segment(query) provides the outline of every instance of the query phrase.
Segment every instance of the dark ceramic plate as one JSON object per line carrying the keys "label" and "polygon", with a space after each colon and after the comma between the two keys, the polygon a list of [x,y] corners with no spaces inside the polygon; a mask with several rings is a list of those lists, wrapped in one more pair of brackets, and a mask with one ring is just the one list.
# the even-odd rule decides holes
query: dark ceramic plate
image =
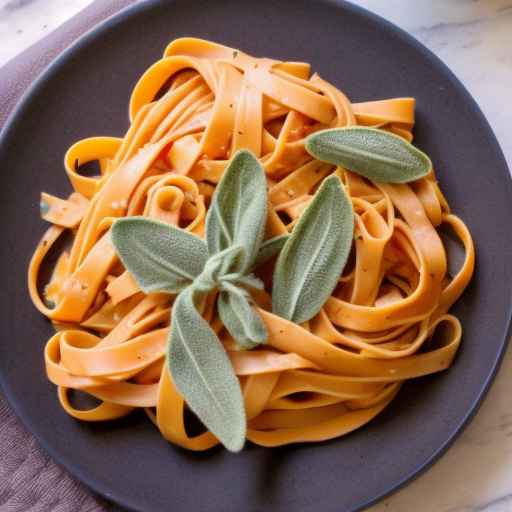
{"label": "dark ceramic plate", "polygon": [[[100,25],[57,59],[29,91],[0,138],[0,154],[3,182],[0,192],[0,215],[3,220],[1,262],[3,289],[1,295],[2,329],[0,376],[5,393],[21,419],[54,458],[95,491],[127,507],[138,510],[211,511],[354,511],[379,499],[428,467],[451,443],[476,410],[495,373],[506,344],[511,312],[512,266],[512,235],[506,219],[512,218],[512,188],[506,164],[491,129],[471,97],[453,75],[435,56],[398,28],[350,4],[332,1],[276,0],[145,1]],[[31,305],[26,292],[26,265],[44,226],[38,218],[38,200],[41,189],[63,196],[70,190],[61,165],[66,148],[77,139],[97,134],[122,135],[127,126],[127,105],[130,92],[140,74],[159,57],[168,41],[186,35],[208,38],[259,55],[310,62],[321,75],[343,89],[353,101],[412,95],[418,99],[417,144],[431,156],[451,205],[469,225],[478,247],[478,268],[472,284],[454,309],[464,325],[464,341],[454,366],[447,372],[407,383],[389,408],[367,426],[348,436],[329,442],[270,450],[251,446],[237,456],[218,448],[202,455],[184,451],[165,442],[142,413],[120,421],[98,425],[80,423],[67,416],[59,406],[54,388],[44,377],[42,350],[52,328]]]}

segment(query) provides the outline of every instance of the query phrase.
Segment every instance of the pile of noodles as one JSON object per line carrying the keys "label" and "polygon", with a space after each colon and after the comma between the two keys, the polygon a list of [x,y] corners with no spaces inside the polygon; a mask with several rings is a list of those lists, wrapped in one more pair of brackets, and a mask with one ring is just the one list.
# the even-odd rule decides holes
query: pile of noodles
{"label": "pile of noodles", "polygon": [[[80,420],[99,421],[122,417],[142,407],[167,440],[193,450],[206,450],[219,442],[209,431],[192,436],[187,425],[186,404],[177,391],[164,364],[170,313],[175,296],[143,293],[118,259],[109,238],[109,229],[116,217],[145,215],[203,236],[205,216],[213,193],[232,153],[245,147],[259,157],[267,175],[270,205],[265,238],[289,232],[324,178],[336,172],[353,204],[356,225],[352,255],[336,288],[316,318],[300,326],[270,313],[273,260],[256,271],[265,283],[265,291],[253,293],[268,330],[268,343],[250,351],[240,351],[215,314],[215,293],[209,296],[204,314],[224,344],[242,387],[248,423],[247,438],[258,445],[273,446],[294,442],[318,441],[341,436],[368,422],[389,404],[405,380],[444,370],[451,365],[462,338],[460,321],[448,311],[470,281],[474,265],[474,249],[468,228],[451,211],[438,186],[433,170],[427,177],[407,185],[374,183],[344,169],[314,160],[304,149],[304,137],[320,129],[358,125],[377,127],[411,140],[414,121],[414,98],[397,98],[353,104],[340,90],[310,72],[310,64],[251,57],[237,50],[199,39],[185,38],[172,41],[161,60],[152,65],[137,83],[130,99],[130,127],[123,138],[101,136],[80,140],[65,155],[65,169],[74,191],[66,200],[43,194],[43,218],[51,224],[35,251],[29,269],[29,288],[34,305],[55,324],[56,334],[47,342],[44,353],[48,377],[58,388],[58,399],[67,413]],[[436,229],[448,224],[465,247],[465,261],[456,275],[448,276],[445,249]],[[66,230],[74,234],[71,249],[61,253],[41,299],[38,289],[40,266],[51,247]],[[70,388],[99,398],[99,405],[85,411],[74,406],[69,398]],[[95,177],[80,175],[80,165],[98,160],[102,174]],[[442,339],[430,339],[439,324],[445,324]]]}

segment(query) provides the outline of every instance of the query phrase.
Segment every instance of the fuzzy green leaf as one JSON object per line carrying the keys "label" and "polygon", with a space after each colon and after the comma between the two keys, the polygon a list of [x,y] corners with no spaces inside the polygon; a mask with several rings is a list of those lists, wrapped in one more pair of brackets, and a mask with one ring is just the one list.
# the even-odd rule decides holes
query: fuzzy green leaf
{"label": "fuzzy green leaf", "polygon": [[217,305],[220,318],[225,327],[240,346],[245,349],[250,349],[267,341],[267,330],[260,316],[251,303],[251,297],[246,291],[237,287],[233,287],[228,291],[222,291],[218,298]]}
{"label": "fuzzy green leaf", "polygon": [[263,264],[280,252],[290,235],[288,234],[283,234],[264,241],[261,245],[254,263],[254,267],[257,267]]}
{"label": "fuzzy green leaf", "polygon": [[222,443],[227,449],[236,452],[243,448],[246,432],[246,419],[243,399],[239,383],[227,354],[215,333],[199,313],[194,302],[195,287],[189,287],[179,294],[173,307],[170,340],[167,360],[172,379],[189,406],[204,424]]}
{"label": "fuzzy green leaf", "polygon": [[202,271],[207,259],[207,248],[205,243],[196,236],[178,228],[151,219],[140,217],[130,217],[117,220],[113,225],[111,231],[111,238],[116,251],[125,267],[133,276],[141,288],[146,293],[157,292],[178,293],[191,283]]}
{"label": "fuzzy green leaf", "polygon": [[267,193],[265,173],[257,158],[250,151],[240,150],[232,159],[215,191],[206,219],[206,238],[209,254],[211,256],[233,245],[242,245],[245,250],[245,256],[240,266],[237,270],[243,272],[250,268],[255,259],[264,234],[265,223],[267,214]]}
{"label": "fuzzy green leaf", "polygon": [[224,276],[228,275],[231,281],[236,281],[245,275],[232,270],[238,268],[242,259],[246,253],[242,246],[237,245],[228,248],[210,257],[207,261],[202,272],[194,281],[194,285],[197,291],[207,292],[220,287],[223,280]]}
{"label": "fuzzy green leaf", "polygon": [[272,299],[273,311],[278,315],[299,324],[308,320],[317,314],[327,299],[331,294],[346,263],[352,244],[354,224],[354,216],[351,202],[344,192],[338,176],[331,176],[324,181],[315,196],[301,216],[291,235],[281,251],[274,270]]}
{"label": "fuzzy green leaf", "polygon": [[309,136],[306,141],[306,150],[316,159],[343,167],[377,182],[398,183],[404,183],[416,180],[428,174],[432,168],[432,163],[427,155],[402,138],[382,130],[363,127],[349,127],[324,130],[315,133]]}

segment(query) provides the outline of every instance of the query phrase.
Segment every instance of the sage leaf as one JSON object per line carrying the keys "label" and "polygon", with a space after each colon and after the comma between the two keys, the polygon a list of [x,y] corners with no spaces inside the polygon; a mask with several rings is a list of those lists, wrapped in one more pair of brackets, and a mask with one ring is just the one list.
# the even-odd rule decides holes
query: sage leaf
{"label": "sage leaf", "polygon": [[233,286],[233,289],[228,291],[222,291],[218,297],[217,306],[221,321],[234,339],[243,349],[251,349],[262,343],[265,343],[267,339],[267,330],[260,316],[251,303],[251,297],[246,291]]}
{"label": "sage leaf", "polygon": [[230,274],[223,276],[221,282],[221,288],[227,288],[227,284],[232,284],[238,287],[245,288],[260,290],[264,290],[264,283],[257,277],[253,274],[248,274],[240,276],[239,274]]}
{"label": "sage leaf", "polygon": [[244,275],[236,271],[231,274],[231,270],[238,267],[240,260],[244,257],[245,251],[242,246],[237,245],[228,248],[208,258],[202,272],[194,281],[195,289],[204,292],[208,292],[221,286],[223,280],[227,277],[232,281],[236,281],[244,277]]}
{"label": "sage leaf", "polygon": [[284,318],[299,324],[308,320],[317,314],[335,287],[349,255],[353,239],[354,217],[351,201],[344,192],[340,180],[337,176],[331,176],[324,181],[312,200],[301,216],[279,255],[274,272],[273,280],[272,303],[274,313]]}
{"label": "sage leaf", "polygon": [[234,452],[240,451],[244,446],[246,431],[246,419],[243,399],[239,383],[229,359],[220,341],[208,323],[199,313],[194,302],[194,297],[197,293],[193,286],[181,292],[177,298],[173,307],[170,339],[167,362],[174,383],[191,409],[211,432],[219,439],[226,448]]}
{"label": "sage leaf", "polygon": [[244,272],[250,268],[256,257],[257,252],[263,238],[267,211],[267,193],[265,173],[257,158],[250,151],[242,150],[235,154],[224,173],[222,178],[217,187],[206,217],[206,238],[209,254],[211,256],[233,245],[242,245],[245,250],[245,255],[237,271]]}
{"label": "sage leaf", "polygon": [[267,261],[280,252],[285,243],[288,239],[290,235],[288,234],[283,234],[264,241],[261,245],[254,263],[254,267],[258,267]]}
{"label": "sage leaf", "polygon": [[379,129],[360,127],[349,127],[324,130],[314,133],[307,138],[305,146],[307,151],[316,159],[343,167],[377,182],[398,183],[404,183],[416,180],[428,174],[432,168],[432,164],[428,156],[411,144],[400,137]]}
{"label": "sage leaf", "polygon": [[206,263],[208,257],[206,244],[198,237],[176,227],[151,219],[140,217],[129,217],[116,220],[111,229],[111,239],[118,255],[126,269],[131,273],[142,290],[146,293],[157,292],[178,293],[191,283],[201,272]]}

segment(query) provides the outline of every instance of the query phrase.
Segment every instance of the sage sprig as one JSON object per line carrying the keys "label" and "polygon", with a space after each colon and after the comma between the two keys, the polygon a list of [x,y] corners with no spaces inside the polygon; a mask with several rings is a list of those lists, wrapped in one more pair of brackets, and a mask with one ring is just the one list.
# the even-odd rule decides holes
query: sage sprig
{"label": "sage sprig", "polygon": [[339,178],[333,175],[324,181],[312,200],[301,216],[279,255],[274,272],[273,279],[272,308],[275,314],[296,323],[305,322],[317,314],[334,289],[349,255],[353,239],[354,217],[351,202],[344,192]]}
{"label": "sage sprig", "polygon": [[280,242],[264,249],[265,253],[259,256],[267,215],[267,194],[265,174],[258,160],[249,151],[240,151],[233,157],[216,189],[206,219],[206,242],[180,228],[147,218],[137,217],[119,219],[112,225],[111,238],[120,259],[145,293],[163,292],[177,295],[171,314],[172,319],[167,354],[168,369],[176,386],[190,407],[209,429],[229,450],[240,451],[245,441],[246,424],[244,403],[238,380],[222,344],[208,323],[201,316],[200,309],[206,295],[214,290],[220,291],[217,303],[219,315],[226,328],[242,348],[251,348],[267,340],[266,327],[253,305],[248,289],[262,287],[262,282],[251,273],[252,268],[278,250]]}
{"label": "sage sprig", "polygon": [[209,429],[229,450],[238,451],[243,447],[246,431],[245,407],[239,383],[223,345],[201,313],[206,294],[218,290],[217,308],[219,316],[225,327],[242,349],[251,349],[267,340],[266,327],[252,301],[250,289],[264,286],[251,271],[280,252],[275,268],[273,287],[273,309],[275,313],[297,323],[305,322],[317,313],[333,290],[350,251],[354,222],[351,202],[345,195],[339,178],[333,176],[325,180],[292,232],[263,242],[267,213],[267,191],[264,171],[258,160],[248,151],[240,151],[232,159],[215,191],[206,219],[205,241],[179,228],[146,218],[138,217],[119,219],[112,226],[111,239],[121,260],[143,291],[177,294],[172,310],[167,357],[167,368],[176,386],[190,407]]}
{"label": "sage sprig", "polygon": [[363,127],[346,127],[319,131],[309,136],[306,140],[305,149],[315,158],[322,161],[343,167],[377,182],[398,183],[404,183],[416,180],[428,174],[432,168],[432,164],[428,156],[411,144],[400,137],[379,129]]}

